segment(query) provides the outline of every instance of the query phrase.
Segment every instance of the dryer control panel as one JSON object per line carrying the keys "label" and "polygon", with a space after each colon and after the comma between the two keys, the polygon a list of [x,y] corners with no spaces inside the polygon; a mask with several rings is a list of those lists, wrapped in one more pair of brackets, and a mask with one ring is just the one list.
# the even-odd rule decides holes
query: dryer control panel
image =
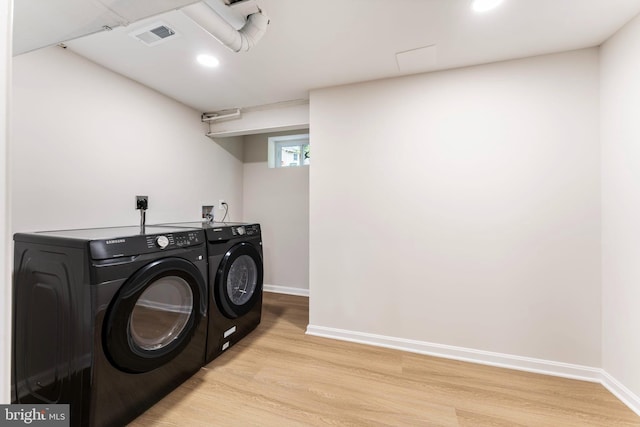
{"label": "dryer control panel", "polygon": [[256,235],[260,233],[260,226],[257,224],[246,224],[248,225],[232,226],[231,229],[233,236],[251,236]]}
{"label": "dryer control panel", "polygon": [[245,237],[256,237],[260,236],[261,230],[259,224],[236,224],[232,225],[223,223],[219,225],[217,224],[211,227],[206,228],[208,241],[227,241],[227,240]]}

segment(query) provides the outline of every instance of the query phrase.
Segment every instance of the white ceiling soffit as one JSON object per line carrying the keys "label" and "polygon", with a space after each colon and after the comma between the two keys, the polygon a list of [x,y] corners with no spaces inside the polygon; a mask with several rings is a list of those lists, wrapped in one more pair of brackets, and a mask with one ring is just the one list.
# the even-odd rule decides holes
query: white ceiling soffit
{"label": "white ceiling soffit", "polygon": [[13,52],[17,55],[47,46],[56,44],[119,26],[124,26],[141,19],[179,8],[193,3],[198,0],[45,0],[19,0],[14,2],[14,19]]}

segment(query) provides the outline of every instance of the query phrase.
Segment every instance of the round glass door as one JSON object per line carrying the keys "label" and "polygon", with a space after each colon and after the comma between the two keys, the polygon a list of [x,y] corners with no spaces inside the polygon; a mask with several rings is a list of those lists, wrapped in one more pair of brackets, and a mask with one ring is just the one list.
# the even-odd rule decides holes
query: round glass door
{"label": "round glass door", "polygon": [[187,281],[177,276],[166,276],[156,281],[147,287],[136,302],[130,318],[130,332],[134,343],[142,349],[149,351],[161,349],[176,339],[185,328],[193,310],[193,293]]}
{"label": "round glass door", "polygon": [[217,273],[215,285],[215,294],[218,307],[225,316],[233,319],[248,313],[251,309],[262,297],[263,267],[261,254],[253,245],[243,242],[232,247],[224,256]]}
{"label": "round glass door", "polygon": [[106,315],[103,331],[106,355],[115,366],[126,372],[138,373],[152,370],[165,364],[179,354],[188,345],[204,313],[201,313],[201,302],[206,292],[206,284],[201,272],[191,263],[181,258],[165,258],[146,265],[132,275],[116,294]]}
{"label": "round glass door", "polygon": [[241,255],[232,262],[226,281],[226,291],[232,303],[239,306],[245,305],[252,297],[258,284],[258,271],[256,263],[253,258],[247,255]]}

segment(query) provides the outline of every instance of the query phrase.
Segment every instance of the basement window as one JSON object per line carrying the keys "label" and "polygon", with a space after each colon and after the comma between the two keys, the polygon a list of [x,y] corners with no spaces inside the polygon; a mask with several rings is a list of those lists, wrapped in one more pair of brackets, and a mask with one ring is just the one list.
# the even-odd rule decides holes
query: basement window
{"label": "basement window", "polygon": [[296,135],[278,136],[268,138],[268,166],[271,168],[294,167],[306,166],[310,164],[310,153],[309,134],[300,134]]}

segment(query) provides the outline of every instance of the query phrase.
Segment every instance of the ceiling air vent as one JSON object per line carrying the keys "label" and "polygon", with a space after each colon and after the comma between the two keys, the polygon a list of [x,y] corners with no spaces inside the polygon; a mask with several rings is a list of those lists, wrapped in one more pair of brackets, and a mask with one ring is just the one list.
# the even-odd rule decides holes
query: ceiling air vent
{"label": "ceiling air vent", "polygon": [[153,24],[129,33],[130,36],[138,40],[148,46],[154,46],[161,43],[178,36],[175,30],[165,24],[160,22],[157,22]]}

